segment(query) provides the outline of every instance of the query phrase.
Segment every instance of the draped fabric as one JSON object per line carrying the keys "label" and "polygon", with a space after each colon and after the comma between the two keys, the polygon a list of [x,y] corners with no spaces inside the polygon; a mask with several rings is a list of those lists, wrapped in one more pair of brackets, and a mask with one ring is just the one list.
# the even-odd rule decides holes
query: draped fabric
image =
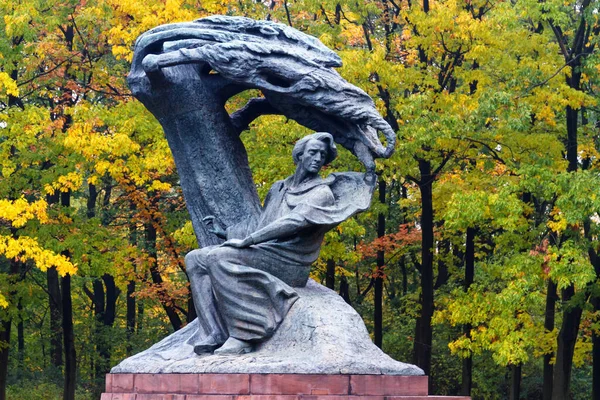
{"label": "draped fabric", "polygon": [[365,180],[363,173],[334,174],[325,179],[315,179],[293,188],[291,178],[275,183],[270,190],[261,214],[256,218],[250,218],[228,228],[227,239],[242,239],[251,236],[257,244],[242,249],[226,246],[212,246],[190,252],[186,257],[186,264],[199,316],[200,329],[206,341],[220,343],[230,336],[247,341],[261,341],[272,335],[298,297],[292,286],[303,287],[307,282],[311,265],[318,257],[324,234],[330,229],[355,213],[364,210],[369,206],[374,184]]}
{"label": "draped fabric", "polygon": [[222,343],[230,336],[247,341],[259,341],[272,335],[298,297],[295,291],[288,285],[267,271],[247,266],[252,261],[263,267],[271,267],[272,272],[277,265],[275,261],[268,253],[264,254],[253,248],[235,249],[237,248],[212,246],[191,252],[185,260],[194,266],[192,282],[198,289],[199,296],[194,297],[203,312],[198,317],[204,336],[210,338],[207,342]]}

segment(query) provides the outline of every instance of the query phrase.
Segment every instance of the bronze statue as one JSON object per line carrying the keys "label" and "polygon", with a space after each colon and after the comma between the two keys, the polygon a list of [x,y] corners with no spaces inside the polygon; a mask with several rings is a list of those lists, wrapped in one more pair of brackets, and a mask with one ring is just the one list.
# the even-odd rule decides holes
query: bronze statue
{"label": "bronze statue", "polygon": [[[323,179],[319,176],[320,167],[336,158],[337,152],[333,137],[328,133],[316,133],[299,140],[293,149],[293,157],[296,168],[294,175],[275,183],[270,190],[260,215],[242,221],[224,230],[212,215],[205,218],[211,232],[228,240],[219,246],[211,246],[190,252],[186,257],[186,265],[191,284],[201,332],[204,336],[198,343],[193,343],[197,354],[215,351],[215,354],[235,354],[250,352],[253,344],[264,340],[272,335],[298,297],[296,293],[290,286],[302,287],[306,284],[311,265],[318,257],[324,234],[338,223],[368,206],[368,198],[358,202],[353,208],[347,205],[355,200],[343,199],[337,202],[331,187],[336,180],[334,175]],[[356,193],[346,192],[337,194],[348,196]]]}
{"label": "bronze statue", "polygon": [[[354,214],[369,207],[375,183],[375,159],[393,154],[396,136],[367,93],[346,81],[334,68],[341,66],[341,58],[316,38],[279,23],[228,16],[213,16],[190,22],[163,25],[147,31],[138,38],[128,80],[132,92],[161,123],[172,151],[186,202],[200,249],[186,255],[186,265],[199,318],[146,350],[121,362],[112,373],[220,373],[381,374],[423,375],[419,368],[392,360],[372,343],[360,317],[339,295],[308,278],[310,266],[317,259],[325,232]],[[294,175],[273,185],[262,207],[259,200],[240,135],[259,115],[282,114],[316,132],[298,142],[292,154],[297,167]],[[335,143],[351,151],[365,167],[367,174],[355,172],[334,173],[322,180],[318,170],[335,157]],[[229,98],[248,89],[257,89],[261,93],[231,115],[224,106]]]}

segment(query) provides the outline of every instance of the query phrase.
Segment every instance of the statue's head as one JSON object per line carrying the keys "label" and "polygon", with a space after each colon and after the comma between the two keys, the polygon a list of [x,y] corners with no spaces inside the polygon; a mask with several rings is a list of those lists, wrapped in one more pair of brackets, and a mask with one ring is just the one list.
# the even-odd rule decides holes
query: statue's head
{"label": "statue's head", "polygon": [[324,148],[325,152],[325,156],[321,166],[332,162],[337,156],[337,149],[331,134],[324,132],[318,132],[308,135],[297,141],[293,149],[292,154],[293,160],[295,165],[298,165],[301,160],[303,155],[307,149],[307,146],[312,147],[311,143],[324,144],[324,146],[318,146]]}

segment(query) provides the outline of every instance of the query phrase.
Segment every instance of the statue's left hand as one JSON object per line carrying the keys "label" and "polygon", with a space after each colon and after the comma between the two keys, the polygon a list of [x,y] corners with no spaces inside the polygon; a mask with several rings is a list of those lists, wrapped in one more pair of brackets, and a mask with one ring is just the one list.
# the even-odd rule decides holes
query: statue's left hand
{"label": "statue's left hand", "polygon": [[228,240],[221,245],[223,246],[227,246],[237,248],[244,248],[248,247],[253,243],[251,237],[246,238],[242,240],[238,239],[232,239]]}

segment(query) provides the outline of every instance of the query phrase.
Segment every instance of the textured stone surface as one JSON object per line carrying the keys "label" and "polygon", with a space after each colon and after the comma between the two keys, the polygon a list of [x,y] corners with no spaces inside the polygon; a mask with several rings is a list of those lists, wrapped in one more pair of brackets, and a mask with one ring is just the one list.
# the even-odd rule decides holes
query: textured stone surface
{"label": "textured stone surface", "polygon": [[375,376],[371,375],[354,375],[350,377],[350,394],[357,395],[427,395],[428,391],[428,379],[426,376],[418,377]]}
{"label": "textured stone surface", "polygon": [[345,375],[312,375],[267,374],[263,375],[253,375],[252,378],[250,390],[252,394],[275,394],[279,395],[302,394],[336,394],[348,394],[349,388],[349,376]]}
{"label": "textured stone surface", "polygon": [[187,343],[195,333],[196,324],[192,323],[157,343],[147,350],[124,360],[112,369],[112,373],[247,373],[328,374],[377,374],[400,375],[423,375],[423,371],[416,366],[395,361],[385,354],[373,344],[361,318],[352,307],[346,304],[338,294],[310,280],[306,287],[296,289],[300,297],[296,302],[272,338],[258,346],[254,352],[243,355],[196,355],[191,345]]}

